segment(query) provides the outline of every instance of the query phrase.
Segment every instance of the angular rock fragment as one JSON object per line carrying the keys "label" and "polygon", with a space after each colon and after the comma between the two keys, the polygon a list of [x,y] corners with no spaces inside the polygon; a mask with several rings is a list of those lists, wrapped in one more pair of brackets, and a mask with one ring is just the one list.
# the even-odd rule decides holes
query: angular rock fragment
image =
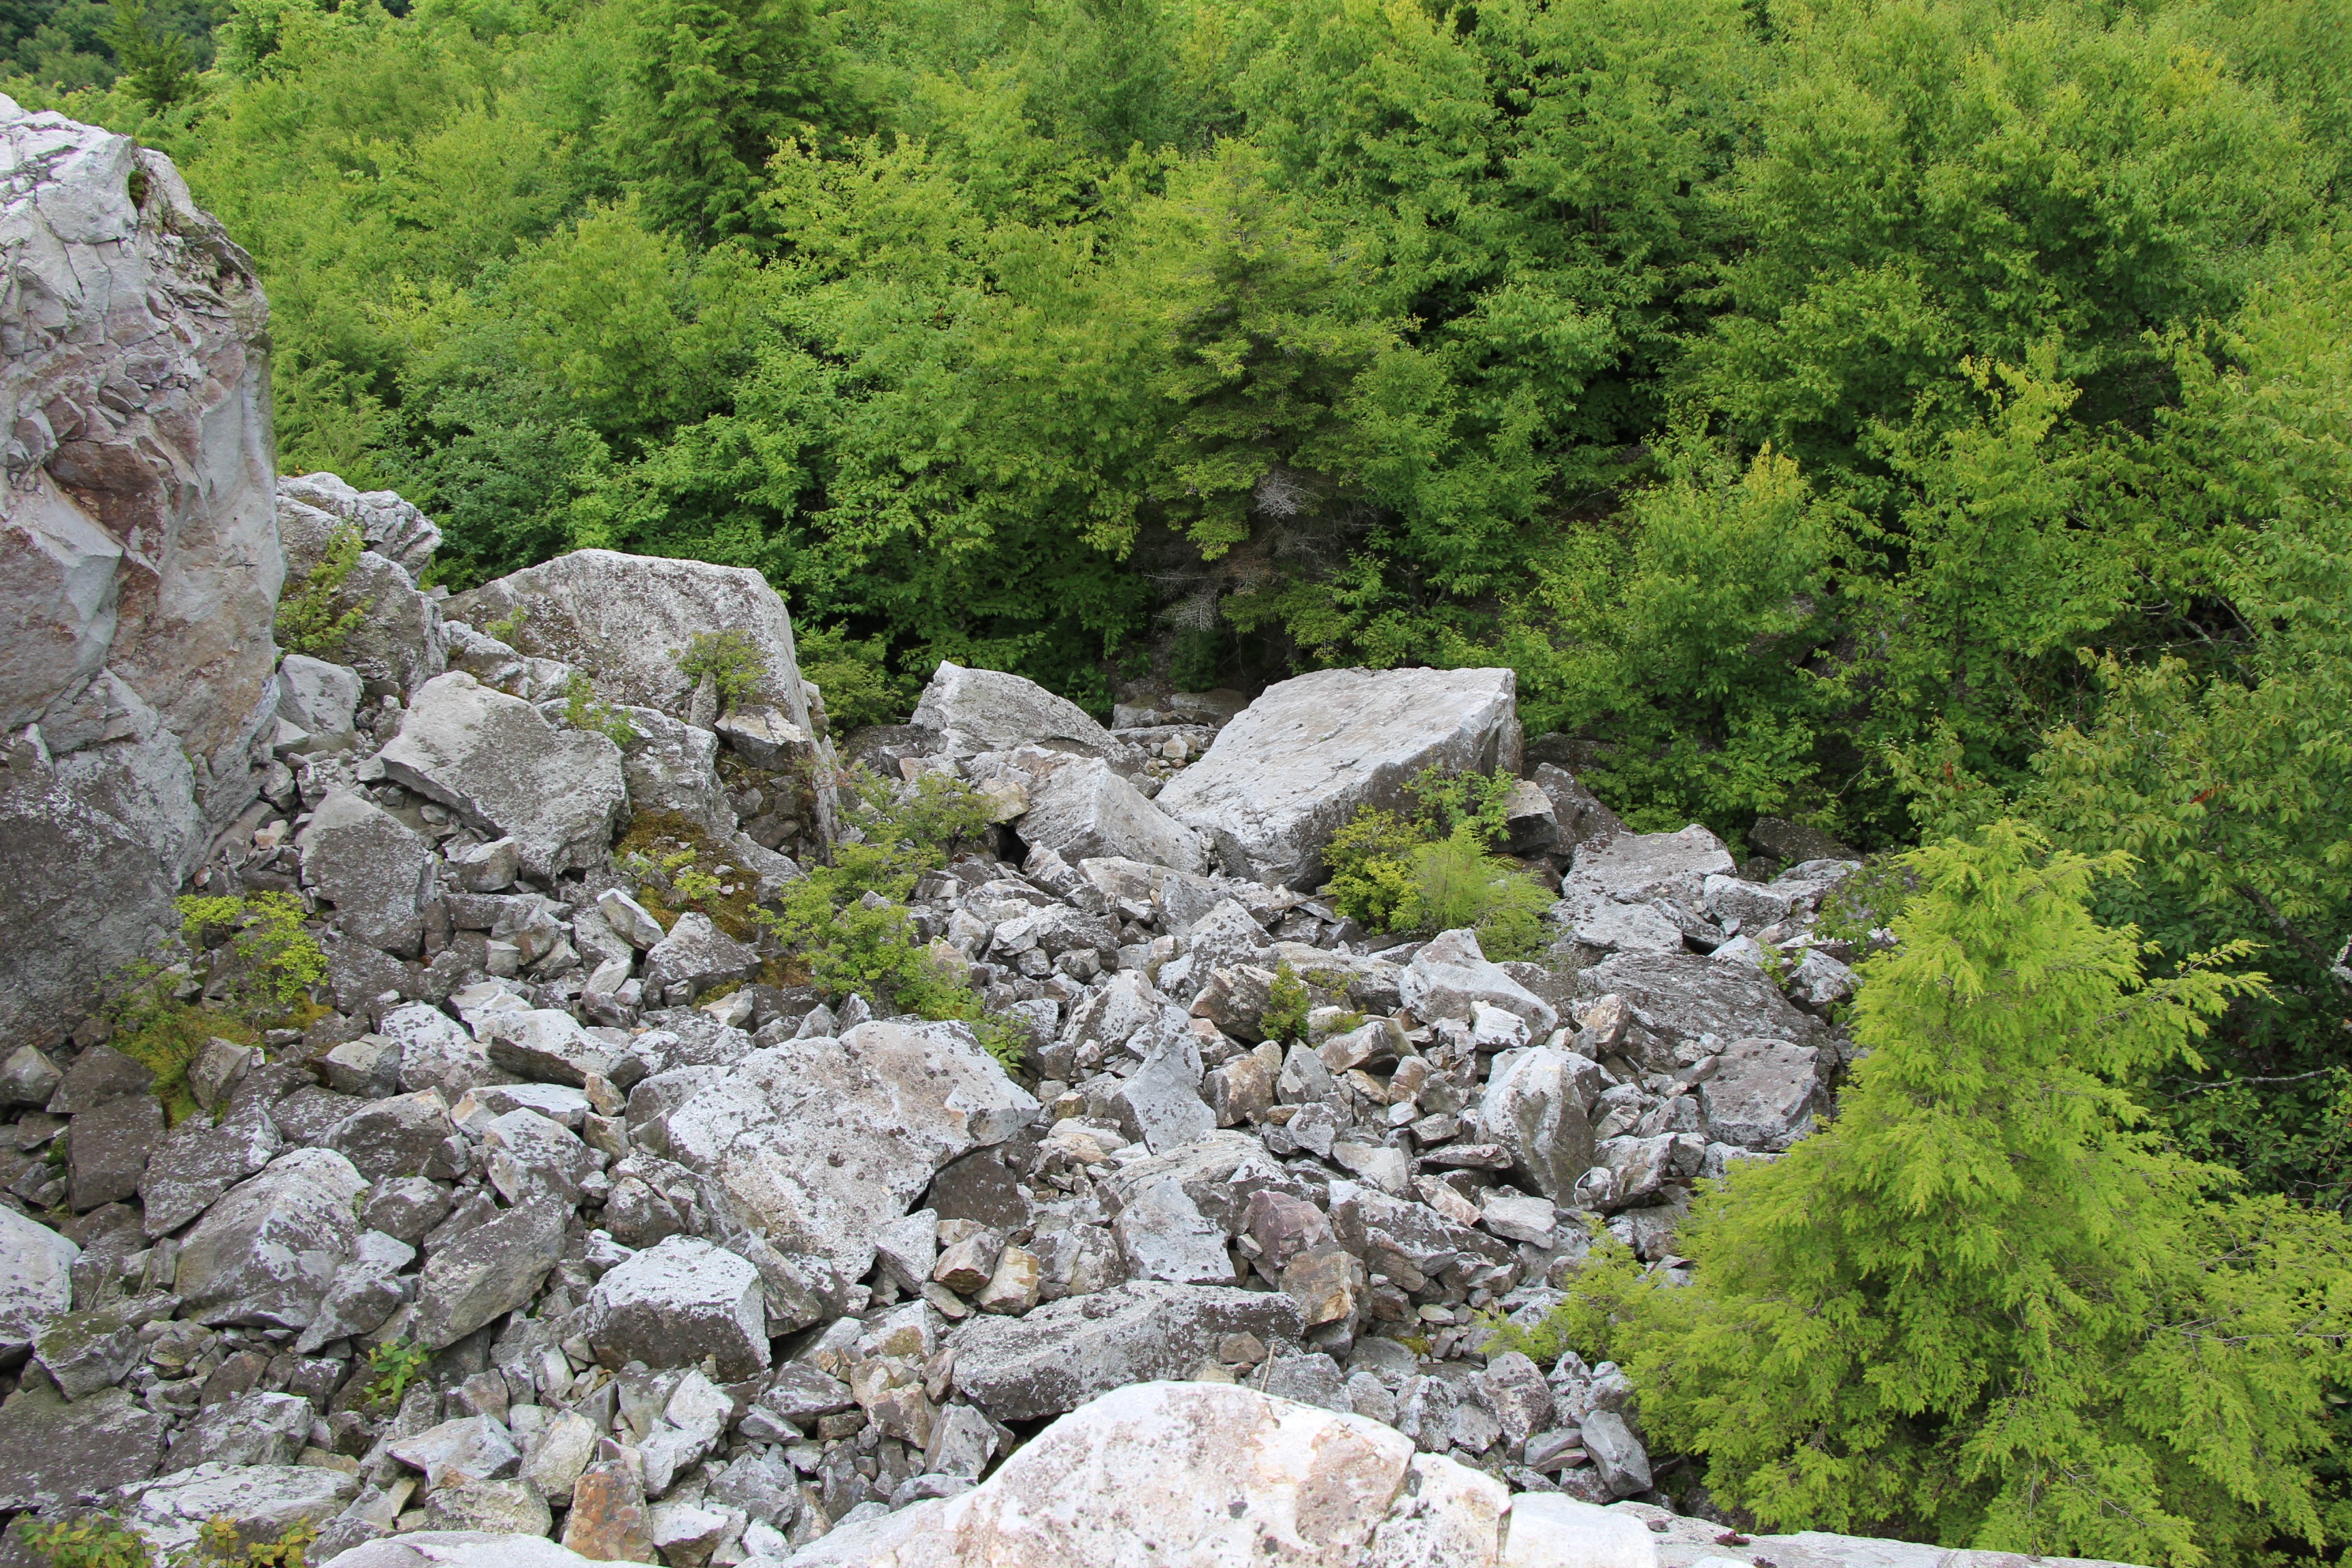
{"label": "angular rock fragment", "polygon": [[1212,1286],[1141,1281],[1046,1304],[1023,1317],[974,1316],[953,1333],[955,1386],[999,1421],[1032,1420],[1074,1408],[1092,1397],[1128,1384],[1187,1375],[1231,1332],[1251,1332],[1266,1342],[1296,1342],[1302,1327],[1297,1308],[1287,1296]]}
{"label": "angular rock fragment", "polygon": [[345,1156],[324,1149],[298,1149],[277,1158],[265,1171],[239,1184],[212,1206],[180,1247],[175,1288],[183,1300],[183,1315],[211,1324],[241,1323],[299,1329],[309,1324],[340,1263],[351,1254],[360,1232],[353,1210],[367,1183]]}
{"label": "angular rock fragment", "polygon": [[583,1335],[604,1364],[616,1368],[634,1361],[656,1368],[692,1365],[714,1356],[721,1379],[734,1382],[767,1369],[768,1340],[760,1275],[752,1265],[698,1238],[674,1237],[633,1256],[605,1274],[591,1296]]}

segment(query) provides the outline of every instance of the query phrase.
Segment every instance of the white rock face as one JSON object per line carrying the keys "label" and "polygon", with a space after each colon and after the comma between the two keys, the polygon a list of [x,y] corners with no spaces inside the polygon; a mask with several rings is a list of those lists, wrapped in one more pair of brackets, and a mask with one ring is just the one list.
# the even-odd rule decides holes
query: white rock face
{"label": "white rock face", "polygon": [[1522,1019],[1532,1036],[1541,1037],[1554,1028],[1558,1021],[1555,1010],[1485,957],[1472,931],[1445,931],[1423,947],[1399,976],[1399,991],[1404,1005],[1422,1017],[1470,1017],[1481,1003]]}
{"label": "white rock face", "polygon": [[912,724],[933,731],[943,739],[943,754],[958,762],[983,753],[1011,751],[1023,746],[1121,763],[1141,762],[1134,748],[1116,738],[1075,704],[1021,677],[1000,671],[967,668],[943,660],[930,679],[911,718]]}
{"label": "white rock face", "polygon": [[1323,880],[1322,847],[1361,805],[1400,806],[1406,785],[1425,767],[1517,771],[1523,745],[1515,709],[1516,677],[1509,669],[1336,669],[1312,672],[1270,688],[1221,731],[1204,757],[1171,779],[1154,801],[1162,811],[1210,840],[1227,874],[1310,890]]}
{"label": "white rock face", "polygon": [[525,868],[538,879],[599,863],[627,801],[619,750],[604,735],[551,726],[530,704],[485,687],[463,672],[452,671],[431,680],[416,692],[394,739],[378,755],[386,777],[452,809],[487,836],[513,837]]}
{"label": "white rock face", "polygon": [[669,1113],[667,1133],[671,1159],[718,1182],[742,1216],[781,1251],[819,1258],[845,1280],[858,1279],[871,1266],[881,1228],[905,1215],[941,1166],[975,1149],[1004,1141],[1038,1113],[1037,1100],[1013,1082],[961,1024],[866,1023],[842,1037],[797,1039],[752,1054]]}
{"label": "white rock face", "polygon": [[365,548],[396,563],[413,578],[422,574],[442,540],[441,530],[417,508],[392,490],[362,492],[335,474],[322,472],[282,479],[278,489],[281,500],[291,500],[359,525]]}
{"label": "white rock face", "polygon": [[80,1249],[71,1240],[9,1208],[0,1207],[0,1356],[14,1356],[30,1346],[39,1326],[50,1317],[67,1310],[71,1303],[71,1267]]}
{"label": "white rock face", "polygon": [[595,1560],[580,1555],[544,1537],[465,1531],[415,1531],[362,1545],[331,1559],[338,1568],[594,1568]]}
{"label": "white rock face", "polygon": [[1543,1046],[1498,1058],[1480,1104],[1479,1125],[1511,1155],[1517,1171],[1555,1205],[1572,1201],[1576,1181],[1593,1164],[1594,1138],[1587,1110],[1602,1087],[1598,1064],[1574,1053]]}
{"label": "white rock face", "polygon": [[0,951],[0,1046],[49,1038],[86,1012],[96,978],[143,954],[173,921],[168,901],[205,838],[252,798],[260,731],[273,711],[271,620],[283,572],[273,521],[265,304],[250,261],[194,203],[172,162],[122,136],[0,100],[0,426],[9,481],[0,501],[0,724],[16,738],[0,788],[0,911],[12,936]]}
{"label": "white rock face", "polygon": [[495,580],[447,602],[448,615],[479,627],[522,611],[522,621],[508,642],[523,654],[571,663],[592,674],[598,696],[608,701],[658,709],[677,719],[688,718],[694,684],[681,672],[676,657],[700,631],[734,630],[748,639],[762,667],[765,685],[755,700],[780,708],[793,724],[813,734],[809,702],[802,686],[790,617],[782,599],[757,571],[693,561],[629,555],[606,550],[583,550]]}

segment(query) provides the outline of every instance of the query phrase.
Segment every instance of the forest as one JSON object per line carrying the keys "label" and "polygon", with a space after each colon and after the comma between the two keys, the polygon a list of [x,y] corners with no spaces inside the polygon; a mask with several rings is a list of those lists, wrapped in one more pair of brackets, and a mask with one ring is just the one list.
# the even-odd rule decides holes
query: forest
{"label": "forest", "polygon": [[[1019,671],[1104,714],[1120,680],[1251,686],[1321,665],[1510,666],[1528,735],[1559,731],[1581,779],[1640,829],[1705,822],[1735,844],[1760,815],[1799,819],[1873,854],[1927,846],[1897,879],[2055,879],[2092,918],[2052,938],[2195,994],[2194,1048],[2118,1052],[2095,1073],[2128,1091],[2131,1147],[2173,1150],[2201,1190],[2316,1220],[2352,1203],[2352,18],[2336,0],[4,0],[0,89],[164,150],[258,264],[272,302],[279,465],[398,489],[441,521],[453,588],[588,545],[757,566],[786,595],[837,725],[899,718],[938,659]],[[2339,1367],[2311,1385],[2312,1497],[2254,1531],[2305,1558],[2352,1537],[2336,1430]],[[2213,1483],[2262,1515],[2252,1479]],[[1934,1514],[1890,1496],[1879,1521]]]}

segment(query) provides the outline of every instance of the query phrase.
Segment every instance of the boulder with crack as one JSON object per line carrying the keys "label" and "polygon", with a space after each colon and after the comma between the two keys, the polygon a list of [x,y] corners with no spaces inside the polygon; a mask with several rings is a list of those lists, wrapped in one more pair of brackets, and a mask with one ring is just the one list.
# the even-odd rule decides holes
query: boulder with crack
{"label": "boulder with crack", "polygon": [[756,1051],[667,1112],[666,1135],[672,1160],[715,1180],[740,1215],[781,1251],[819,1258],[845,1280],[857,1279],[871,1267],[880,1228],[904,1215],[941,1167],[975,1149],[1002,1142],[1028,1123],[1040,1109],[961,1023],[863,1023],[839,1039],[814,1036]]}
{"label": "boulder with crack", "polygon": [[998,1421],[1033,1420],[1068,1410],[1127,1384],[1188,1375],[1230,1334],[1251,1333],[1262,1343],[1296,1342],[1304,1328],[1297,1304],[1287,1295],[1217,1286],[1141,1280],[1049,1303],[1018,1318],[976,1315],[950,1335],[955,1387]]}
{"label": "boulder with crack", "polygon": [[1516,771],[1521,760],[1514,673],[1509,669],[1328,669],[1303,675],[1270,687],[1220,732],[1205,756],[1171,779],[1156,798],[1159,808],[1210,841],[1226,874],[1309,890],[1324,880],[1323,846],[1363,805],[1401,808],[1412,780],[1424,768]]}
{"label": "boulder with crack", "polygon": [[487,837],[512,837],[526,871],[543,881],[564,870],[601,864],[615,823],[628,803],[619,750],[602,734],[551,727],[532,705],[481,685],[471,676],[455,670],[425,683],[404,715],[399,732],[377,757],[384,776],[449,808]]}

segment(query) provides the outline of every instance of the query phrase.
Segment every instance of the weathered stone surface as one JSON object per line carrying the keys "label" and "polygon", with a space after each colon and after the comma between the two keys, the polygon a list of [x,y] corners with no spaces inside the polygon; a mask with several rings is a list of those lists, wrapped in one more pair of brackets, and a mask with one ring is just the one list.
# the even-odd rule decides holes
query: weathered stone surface
{"label": "weathered stone surface", "polygon": [[283,1140],[263,1100],[254,1097],[236,1105],[216,1127],[200,1117],[191,1117],[172,1132],[149,1158],[140,1186],[147,1236],[164,1236],[194,1219],[238,1182],[263,1170],[283,1149]]}
{"label": "weathered stone surface", "polygon": [[320,1525],[341,1510],[357,1490],[357,1479],[338,1470],[289,1464],[241,1465],[216,1462],[185,1469],[149,1488],[141,1495],[134,1521],[145,1535],[170,1552],[192,1547],[203,1524],[215,1519],[226,1519],[243,1541],[274,1541],[298,1524]]}
{"label": "weathered stone surface", "polygon": [[377,1033],[398,1052],[399,1088],[409,1093],[436,1089],[452,1103],[471,1089],[488,1082],[494,1073],[485,1047],[455,1020],[430,1005],[412,1004],[385,1012]]}
{"label": "weathered stone surface", "polygon": [[105,740],[62,755],[20,733],[0,744],[0,916],[12,936],[0,949],[0,1047],[53,1041],[72,1020],[86,1015],[104,979],[157,950],[179,924],[171,901],[205,844],[205,826],[192,763],[157,713],[121,682],[102,676],[89,692],[121,703],[104,726]]}
{"label": "weathered stone surface", "polygon": [[544,1538],[468,1531],[415,1531],[359,1545],[331,1560],[339,1568],[592,1568],[594,1563],[612,1560],[640,1562],[650,1560],[649,1542],[642,1554],[631,1558],[616,1552],[588,1558]]}
{"label": "weathered stone surface", "polygon": [[721,841],[735,832],[739,822],[716,770],[719,737],[710,730],[691,725],[655,709],[631,706],[623,711],[640,738],[624,751],[623,766],[632,812],[662,811],[681,816]]}
{"label": "weathered stone surface", "polygon": [[[562,1540],[565,1548],[593,1561],[651,1562],[654,1555],[643,1479],[638,1465],[623,1458],[589,1465],[575,1485]],[[485,1559],[480,1568],[504,1568],[504,1560]]]}
{"label": "weathered stone surface", "polygon": [[756,570],[688,560],[629,555],[604,550],[581,550],[496,580],[450,600],[449,614],[478,626],[508,619],[519,608],[523,617],[509,641],[523,653],[567,662],[591,673],[598,695],[608,701],[654,708],[683,720],[688,717],[694,684],[679,668],[677,657],[698,634],[725,628],[746,638],[761,663],[763,679],[752,700],[776,705],[803,731],[812,731],[811,715],[795,655],[790,618],[782,601]]}
{"label": "weathered stone surface", "polygon": [[482,686],[470,676],[453,670],[426,682],[415,695],[395,737],[378,755],[386,777],[440,803],[488,835],[513,837],[525,870],[541,879],[603,861],[614,825],[627,804],[619,750],[602,734],[551,727],[530,704]]}
{"label": "weathered stone surface", "polygon": [[1122,1130],[1144,1142],[1156,1154],[1195,1142],[1215,1129],[1215,1115],[1199,1095],[1202,1069],[1198,1053],[1189,1035],[1178,1035],[1153,1047],[1137,1072],[1121,1081],[1112,1097]]}
{"label": "weathered stone surface", "polygon": [[1194,875],[1207,870],[1207,847],[1197,834],[1170,817],[1104,760],[1027,747],[1012,752],[984,754],[967,763],[965,771],[977,784],[1010,780],[1022,785],[1028,808],[1014,820],[1024,843],[1054,850],[1072,864],[1088,858],[1115,858],[1163,866]]}
{"label": "weathered stone surface", "polygon": [[429,1254],[418,1289],[411,1332],[416,1342],[431,1349],[441,1348],[530,1300],[561,1254],[566,1207],[542,1198],[499,1213],[489,1221],[456,1237]]}
{"label": "weathered stone surface", "polygon": [[97,1045],[77,1055],[47,1104],[51,1114],[75,1114],[122,1097],[148,1094],[154,1077],[151,1069],[108,1045]]}
{"label": "weathered stone surface", "polygon": [[341,1262],[351,1254],[359,1234],[353,1204],[367,1184],[347,1158],[327,1150],[299,1149],[278,1157],[267,1170],[236,1186],[211,1208],[181,1247],[175,1287],[183,1300],[183,1314],[210,1324],[242,1323],[298,1329],[308,1325]]}
{"label": "weathered stone surface", "polygon": [[120,135],[0,101],[0,251],[7,275],[0,310],[0,416],[11,479],[0,521],[0,730],[16,737],[0,788],[0,914],[13,935],[0,956],[0,1047],[48,1038],[88,1011],[97,979],[147,953],[173,923],[169,902],[210,828],[225,824],[252,796],[256,736],[268,715],[272,615],[283,570],[272,521],[265,305],[251,262],[194,203],[170,160]]}
{"label": "weathered stone surface", "polygon": [[1557,1024],[1556,1010],[1484,956],[1475,933],[1467,930],[1444,932],[1419,950],[1399,978],[1399,992],[1404,1005],[1420,1017],[1471,1019],[1478,1004],[1499,1009],[1521,1019],[1537,1038],[1548,1034]]}
{"label": "weathered stone surface", "polygon": [[1297,1308],[1287,1296],[1213,1286],[1139,1281],[1047,1304],[1021,1318],[977,1316],[953,1333],[955,1385],[998,1421],[1030,1420],[1072,1409],[1088,1399],[1128,1384],[1189,1374],[1228,1333],[1250,1332],[1265,1342],[1295,1342],[1302,1329]]}
{"label": "weathered stone surface", "polygon": [[1509,1152],[1516,1170],[1545,1197],[1559,1205],[1572,1201],[1576,1183],[1592,1164],[1593,1131],[1586,1110],[1602,1088],[1598,1065],[1574,1053],[1543,1046],[1498,1058],[1480,1104],[1479,1121],[1486,1135]]}
{"label": "weathered stone surface", "polygon": [[441,542],[441,530],[418,509],[392,490],[360,491],[335,474],[321,472],[280,479],[278,489],[280,499],[290,499],[359,525],[365,547],[399,565],[413,577],[423,574]]}
{"label": "weathered stone surface", "polygon": [[1013,1135],[1036,1113],[1037,1106],[959,1024],[867,1023],[839,1039],[811,1037],[757,1051],[667,1114],[667,1135],[672,1159],[717,1181],[743,1217],[782,1251],[819,1257],[847,1280],[861,1277],[871,1265],[880,1226],[900,1216],[948,1161]]}
{"label": "weathered stone surface", "polygon": [[288,654],[278,670],[278,716],[310,736],[310,749],[348,743],[354,734],[354,717],[365,687],[358,672],[347,667],[299,654]]}
{"label": "weathered stone surface", "polygon": [[163,1418],[142,1407],[124,1391],[112,1388],[73,1403],[44,1390],[26,1388],[13,1394],[0,1408],[0,1510],[14,1510],[92,1499],[115,1488],[143,1480],[154,1474],[163,1451]]}
{"label": "weathered stone surface", "polygon": [[1323,880],[1322,847],[1360,805],[1401,806],[1406,784],[1424,767],[1517,770],[1521,756],[1514,674],[1508,669],[1332,669],[1311,672],[1271,687],[1221,731],[1204,757],[1172,778],[1155,799],[1160,810],[1209,839],[1226,873],[1306,889]]}
{"label": "weathered stone surface", "polygon": [[1114,1223],[1114,1231],[1132,1278],[1185,1283],[1228,1285],[1235,1280],[1225,1229],[1206,1218],[1185,1191],[1179,1176],[1172,1171],[1145,1184],[1128,1196]]}
{"label": "weathered stone surface", "polygon": [[614,1369],[633,1361],[657,1368],[698,1364],[706,1356],[716,1357],[720,1379],[732,1381],[755,1375],[768,1367],[768,1342],[761,1279],[754,1266],[698,1238],[678,1236],[635,1254],[604,1276],[591,1295],[583,1334],[602,1362]]}
{"label": "weathered stone surface", "polygon": [[[579,1203],[583,1183],[600,1168],[595,1155],[575,1133],[556,1121],[527,1106],[517,1106],[492,1118],[479,1131],[492,1184],[509,1203],[520,1205],[540,1195],[551,1196],[569,1206]],[[495,1091],[486,1091],[484,1098],[495,1098]]]}
{"label": "weathered stone surface", "polygon": [[204,1408],[174,1439],[164,1465],[166,1473],[186,1470],[200,1465],[245,1466],[291,1465],[307,1440],[314,1413],[309,1400],[280,1393],[251,1392]]}
{"label": "weathered stone surface", "polygon": [[[0,685],[0,723],[12,730],[40,719],[104,663],[144,697],[203,766],[242,774],[240,750],[275,660],[269,627],[284,568],[273,524],[265,304],[251,261],[194,203],[171,161],[121,136],[47,112],[26,114],[12,102],[0,106],[8,171],[0,198],[0,249],[7,258],[5,405],[12,433],[8,521],[3,533],[5,645],[28,651]],[[131,201],[134,176],[146,199]]]}
{"label": "weathered stone surface", "polygon": [[[368,681],[407,694],[448,668],[449,642],[437,601],[417,588],[408,570],[372,549],[362,549],[341,582],[326,595],[326,611],[335,618],[358,614],[334,649],[336,657]],[[278,504],[278,532],[287,554],[289,593],[299,595],[347,520],[281,492]]]}
{"label": "weathered stone surface", "polygon": [[137,1336],[139,1318],[119,1303],[85,1311],[60,1313],[43,1323],[34,1341],[34,1357],[69,1400],[80,1400],[121,1382],[137,1360],[140,1348]]}
{"label": "weathered stone surface", "polygon": [[46,1106],[63,1080],[63,1073],[40,1048],[29,1045],[17,1047],[0,1062],[0,1106]]}
{"label": "weathered stone surface", "polygon": [[337,789],[320,804],[299,838],[304,880],[332,905],[344,933],[386,952],[413,956],[418,952],[423,931],[421,900],[431,842],[361,795]]}
{"label": "weathered stone surface", "polygon": [[449,1142],[457,1131],[446,1103],[437,1089],[373,1100],[327,1131],[321,1144],[345,1156],[364,1179],[372,1182],[395,1176],[429,1175],[452,1180],[464,1169]]}
{"label": "weathered stone surface", "polygon": [[1616,1511],[1558,1493],[1523,1493],[1514,1498],[1506,1530],[1503,1568],[1657,1568],[1661,1559],[1654,1537],[1639,1516]]}
{"label": "weathered stone surface", "polygon": [[685,985],[691,998],[719,985],[747,979],[758,969],[757,951],[720,931],[707,915],[695,910],[680,915],[670,930],[646,955],[645,985],[649,996],[666,995],[670,986]]}
{"label": "weathered stone surface", "polygon": [[448,1420],[390,1444],[386,1449],[394,1458],[424,1473],[426,1489],[501,1479],[513,1474],[520,1467],[521,1454],[503,1423],[489,1417],[476,1415]]}
{"label": "weathered stone surface", "polygon": [[70,1307],[72,1293],[71,1268],[81,1249],[70,1239],[5,1205],[0,1205],[0,1358],[14,1357],[30,1345],[42,1322]]}
{"label": "weathered stone surface", "polygon": [[968,668],[943,660],[928,684],[911,718],[911,724],[940,737],[940,753],[959,761],[987,752],[1008,752],[1023,747],[1126,763],[1141,761],[1133,748],[1114,737],[1076,705],[1021,677],[1003,672]]}
{"label": "weathered stone surface", "polygon": [[459,1482],[434,1491],[425,1503],[426,1523],[445,1531],[479,1531],[503,1535],[543,1537],[553,1522],[550,1507],[535,1489],[517,1479]]}
{"label": "weathered stone surface", "polygon": [[1788,1002],[1760,972],[1745,964],[1715,962],[1699,954],[1621,954],[1585,970],[1577,978],[1578,987],[1590,997],[1615,994],[1625,1000],[1637,1022],[1667,1042],[1695,1041],[1707,1033],[1725,1042],[1746,1037],[1769,1037],[1802,1042],[1817,1026]]}
{"label": "weathered stone surface", "polygon": [[550,1502],[570,1505],[574,1486],[595,1456],[601,1434],[595,1426],[575,1412],[563,1411],[551,1418],[528,1443],[519,1478]]}
{"label": "weathered stone surface", "polygon": [[1820,1051],[1815,1047],[1760,1037],[1732,1041],[1718,1057],[1716,1074],[1699,1088],[1707,1132],[1713,1140],[1760,1151],[1781,1152],[1812,1130],[1815,1115],[1827,1105],[1827,1096],[1820,1077]]}
{"label": "weathered stone surface", "polygon": [[111,1100],[75,1115],[68,1142],[72,1206],[79,1212],[135,1195],[152,1152],[164,1142],[165,1129],[161,1107],[151,1096],[132,1095]]}
{"label": "weathered stone surface", "polygon": [[407,1300],[413,1281],[398,1276],[415,1258],[415,1247],[392,1234],[372,1229],[361,1235],[352,1257],[339,1267],[312,1320],[294,1344],[297,1354],[309,1354],[335,1340],[370,1333],[383,1325]]}

